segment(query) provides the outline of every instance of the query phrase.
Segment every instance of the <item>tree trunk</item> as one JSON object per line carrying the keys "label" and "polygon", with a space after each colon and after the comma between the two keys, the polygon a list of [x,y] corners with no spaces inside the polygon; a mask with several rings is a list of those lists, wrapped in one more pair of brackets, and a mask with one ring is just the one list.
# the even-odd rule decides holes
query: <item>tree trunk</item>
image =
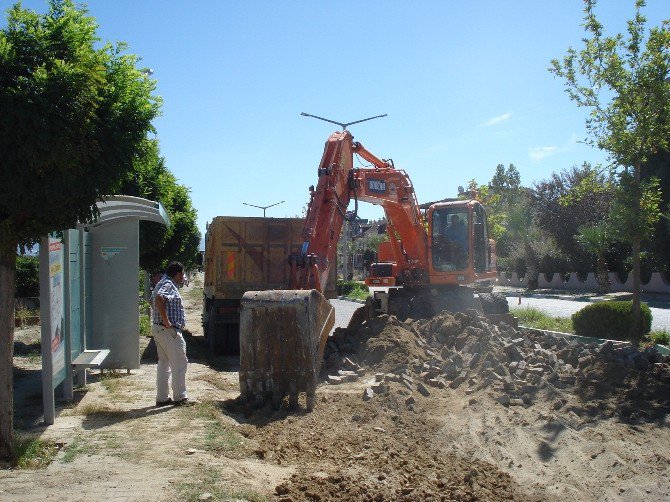
{"label": "tree trunk", "polygon": [[605,257],[603,253],[598,253],[596,260],[596,276],[598,287],[599,293],[609,293],[611,285],[609,278],[607,262]]}
{"label": "tree trunk", "polygon": [[641,287],[640,252],[640,237],[634,236],[632,244],[632,258],[633,264],[632,268],[633,280],[633,299],[632,303],[633,323],[631,335],[631,342],[636,346],[638,346],[642,338],[641,297]]}
{"label": "tree trunk", "polygon": [[530,244],[527,240],[524,240],[524,256],[526,263],[527,288],[530,290],[538,289],[539,271],[539,267],[535,253]]}
{"label": "tree trunk", "polygon": [[14,319],[15,281],[16,271],[16,244],[2,242],[0,246],[0,458],[11,456],[13,449],[12,435],[13,431],[13,353]]}

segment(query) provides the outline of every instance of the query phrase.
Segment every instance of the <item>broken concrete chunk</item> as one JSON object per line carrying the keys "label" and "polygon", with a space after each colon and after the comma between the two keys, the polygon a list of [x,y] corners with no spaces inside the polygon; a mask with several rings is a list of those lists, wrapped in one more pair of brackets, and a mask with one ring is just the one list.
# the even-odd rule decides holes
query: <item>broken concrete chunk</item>
{"label": "broken concrete chunk", "polygon": [[329,384],[334,385],[338,385],[342,383],[342,378],[338,376],[332,375],[328,375],[328,376],[327,380]]}
{"label": "broken concrete chunk", "polygon": [[373,392],[372,388],[366,388],[363,394],[363,399],[364,401],[368,401],[372,399],[374,396],[374,390]]}

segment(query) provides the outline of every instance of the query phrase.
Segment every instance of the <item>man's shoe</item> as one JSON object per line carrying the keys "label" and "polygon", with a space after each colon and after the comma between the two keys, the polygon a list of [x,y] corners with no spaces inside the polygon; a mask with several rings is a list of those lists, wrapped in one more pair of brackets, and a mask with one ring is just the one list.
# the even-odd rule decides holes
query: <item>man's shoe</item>
{"label": "man's shoe", "polygon": [[184,399],[176,401],[174,402],[175,406],[192,406],[198,403],[197,402],[197,401],[190,400],[189,398],[184,398]]}
{"label": "man's shoe", "polygon": [[174,404],[174,401],[170,398],[168,396],[168,399],[164,401],[156,401],[156,407],[160,407],[165,406],[172,404]]}

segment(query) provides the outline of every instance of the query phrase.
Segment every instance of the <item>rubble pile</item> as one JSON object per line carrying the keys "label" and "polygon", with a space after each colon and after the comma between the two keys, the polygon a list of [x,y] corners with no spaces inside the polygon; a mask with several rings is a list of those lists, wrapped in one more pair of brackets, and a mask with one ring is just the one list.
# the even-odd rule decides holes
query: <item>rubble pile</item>
{"label": "rubble pile", "polygon": [[[383,315],[337,330],[328,342],[324,355],[324,368],[328,374],[327,381],[332,384],[356,380],[368,370],[375,371],[375,384],[366,389],[363,398],[367,400],[389,391],[389,382],[398,382],[410,393],[405,403],[411,407],[415,402],[412,394],[415,390],[426,397],[440,389],[463,389],[467,395],[486,389],[504,406],[531,406],[543,391],[549,392],[555,410],[566,404],[565,392],[569,392],[591,399],[616,395],[627,400],[643,401],[670,395],[670,357],[665,357],[653,348],[638,349],[625,342],[583,343],[577,338],[535,330],[491,323],[474,311],[454,314],[444,311],[429,319],[400,321],[393,316]],[[665,408],[670,406],[667,402],[659,402]]]}

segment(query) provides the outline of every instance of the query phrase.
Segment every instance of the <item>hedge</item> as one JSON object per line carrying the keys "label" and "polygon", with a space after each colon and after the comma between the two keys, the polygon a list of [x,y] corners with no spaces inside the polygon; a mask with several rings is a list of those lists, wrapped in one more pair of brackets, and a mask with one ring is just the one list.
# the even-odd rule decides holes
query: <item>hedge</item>
{"label": "hedge", "polygon": [[[631,330],[633,323],[632,301],[609,301],[589,305],[572,315],[573,326],[576,334],[582,336],[628,341],[631,340]],[[641,304],[642,330],[637,339],[638,340],[645,334],[649,333],[651,329],[652,315],[650,309],[646,304]]]}

